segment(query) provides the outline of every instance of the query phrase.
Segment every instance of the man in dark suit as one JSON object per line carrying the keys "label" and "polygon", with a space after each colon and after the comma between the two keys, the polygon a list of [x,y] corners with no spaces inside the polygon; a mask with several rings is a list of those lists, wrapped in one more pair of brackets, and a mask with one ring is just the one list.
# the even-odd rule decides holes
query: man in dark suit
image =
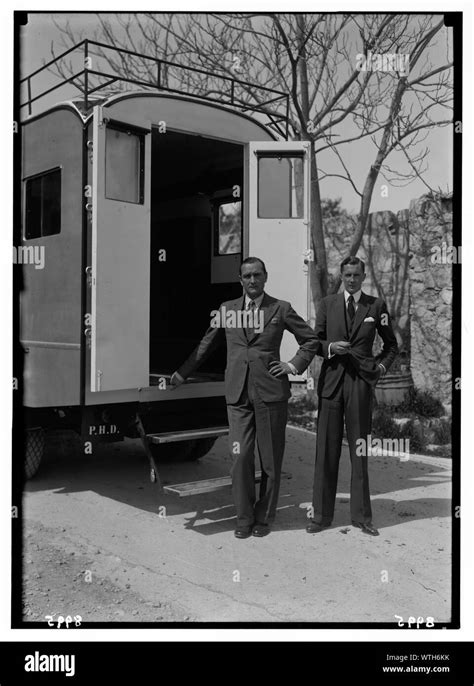
{"label": "man in dark suit", "polygon": [[[292,308],[290,303],[274,298],[264,292],[267,273],[263,260],[250,256],[241,264],[240,279],[244,295],[236,300],[226,302],[221,305],[203,338],[185,363],[172,375],[171,384],[178,385],[198,368],[213,350],[225,340],[227,344],[227,365],[225,375],[225,392],[228,412],[230,449],[234,459],[232,470],[232,489],[237,515],[235,534],[236,538],[246,538],[252,534],[260,538],[268,534],[276,512],[285,442],[288,399],[291,395],[288,374],[302,373],[308,366],[317,351],[318,343],[315,332]],[[294,335],[300,347],[290,362],[280,361],[280,345],[285,328]],[[255,448],[257,444],[262,470],[262,482],[258,501],[255,494]]]}
{"label": "man in dark suit", "polygon": [[[324,358],[318,384],[318,409],[316,455],[313,494],[313,515],[311,523],[306,527],[307,533],[316,533],[331,525],[334,512],[340,454],[345,420],[352,469],[350,503],[352,524],[371,536],[379,534],[372,521],[367,462],[367,444],[370,440],[373,396],[374,388],[381,375],[385,374],[398,352],[397,342],[391,326],[386,304],[382,299],[367,295],[361,289],[365,276],[365,266],[363,261],[356,257],[347,257],[341,264],[341,276],[345,292],[323,298],[317,313],[315,330],[321,345],[318,353]],[[382,338],[383,346],[380,355],[375,358],[372,351],[376,330]]]}

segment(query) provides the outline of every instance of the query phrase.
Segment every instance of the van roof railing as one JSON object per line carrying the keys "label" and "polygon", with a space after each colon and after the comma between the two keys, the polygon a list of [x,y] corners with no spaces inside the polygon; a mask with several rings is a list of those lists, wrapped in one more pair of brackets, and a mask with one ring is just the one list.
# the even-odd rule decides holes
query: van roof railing
{"label": "van roof railing", "polygon": [[[26,98],[20,97],[20,109],[28,107],[28,116],[32,114],[32,104],[68,83],[72,84],[83,96],[85,114],[96,101],[91,100],[91,95],[100,92],[114,84],[122,82],[173,93],[185,94],[201,100],[213,102],[238,108],[242,110],[260,113],[266,116],[273,127],[288,141],[289,127],[289,94],[281,91],[205,70],[150,56],[137,52],[89,39],[84,39],[45,64],[41,67],[20,80],[21,93],[26,93]],[[122,61],[124,55],[133,56],[154,62],[156,66],[156,81],[150,81],[132,78],[116,73],[90,68],[91,60],[91,46],[114,51],[120,54]],[[32,82],[40,73],[56,64],[68,55],[83,48],[83,68],[68,77],[61,73],[61,69],[57,66],[60,82],[32,96]],[[215,85],[216,96],[209,93],[187,92],[185,87],[171,88],[163,74],[169,68],[183,71],[183,78],[178,79],[174,77],[178,85],[186,82],[185,76],[186,72],[210,77],[222,81],[222,90],[219,89],[219,81]],[[249,88],[256,89],[264,94],[262,101],[254,105],[245,102],[240,94]],[[106,82],[93,85],[91,77],[104,77],[108,79]],[[284,114],[268,108],[271,105],[279,104],[283,105]],[[99,59],[107,59],[101,54]],[[82,83],[77,82],[82,79]]]}

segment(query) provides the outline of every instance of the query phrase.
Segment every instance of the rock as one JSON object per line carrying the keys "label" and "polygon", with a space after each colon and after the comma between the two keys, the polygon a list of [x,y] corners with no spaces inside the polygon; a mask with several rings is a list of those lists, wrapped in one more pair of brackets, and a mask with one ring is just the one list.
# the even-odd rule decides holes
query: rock
{"label": "rock", "polygon": [[440,295],[443,302],[447,305],[451,305],[452,301],[452,289],[450,288],[443,288],[441,291]]}

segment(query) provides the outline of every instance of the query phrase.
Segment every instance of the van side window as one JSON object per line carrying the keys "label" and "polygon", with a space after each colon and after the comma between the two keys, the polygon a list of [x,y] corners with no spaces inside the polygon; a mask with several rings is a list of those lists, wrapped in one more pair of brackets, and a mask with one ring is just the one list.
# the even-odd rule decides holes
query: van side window
{"label": "van side window", "polygon": [[105,192],[105,196],[109,199],[139,204],[143,204],[143,171],[144,140],[143,135],[129,130],[108,126],[106,132]]}
{"label": "van side window", "polygon": [[57,168],[25,179],[25,223],[24,238],[28,240],[60,233],[61,227],[61,169]]}
{"label": "van side window", "polygon": [[304,199],[303,188],[303,157],[297,155],[259,154],[258,159],[258,217],[265,218],[301,218],[303,214]]}
{"label": "van side window", "polygon": [[214,205],[214,225],[216,234],[214,241],[215,251],[217,255],[226,255],[237,254],[242,251],[241,243],[242,229],[242,205],[241,201],[230,201],[226,199]]}

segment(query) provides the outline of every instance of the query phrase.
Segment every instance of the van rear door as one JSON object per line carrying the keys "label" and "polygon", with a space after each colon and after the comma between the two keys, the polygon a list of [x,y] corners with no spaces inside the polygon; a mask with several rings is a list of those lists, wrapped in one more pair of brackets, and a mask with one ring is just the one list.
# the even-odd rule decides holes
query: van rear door
{"label": "van rear door", "polygon": [[93,114],[92,170],[92,220],[91,391],[108,391],[149,386],[150,208],[151,123],[141,121],[118,121],[111,118],[105,107],[95,106]]}
{"label": "van rear door", "polygon": [[[307,261],[309,257],[310,235],[310,142],[268,142],[250,142],[246,150],[247,193],[245,238],[244,245],[245,256],[260,256],[267,265],[268,279],[265,290],[273,296],[290,302],[298,314],[309,321],[310,311],[309,273]],[[285,330],[281,347],[281,359],[286,361],[295,355],[295,338]],[[306,375],[300,375],[290,380],[303,380]]]}

